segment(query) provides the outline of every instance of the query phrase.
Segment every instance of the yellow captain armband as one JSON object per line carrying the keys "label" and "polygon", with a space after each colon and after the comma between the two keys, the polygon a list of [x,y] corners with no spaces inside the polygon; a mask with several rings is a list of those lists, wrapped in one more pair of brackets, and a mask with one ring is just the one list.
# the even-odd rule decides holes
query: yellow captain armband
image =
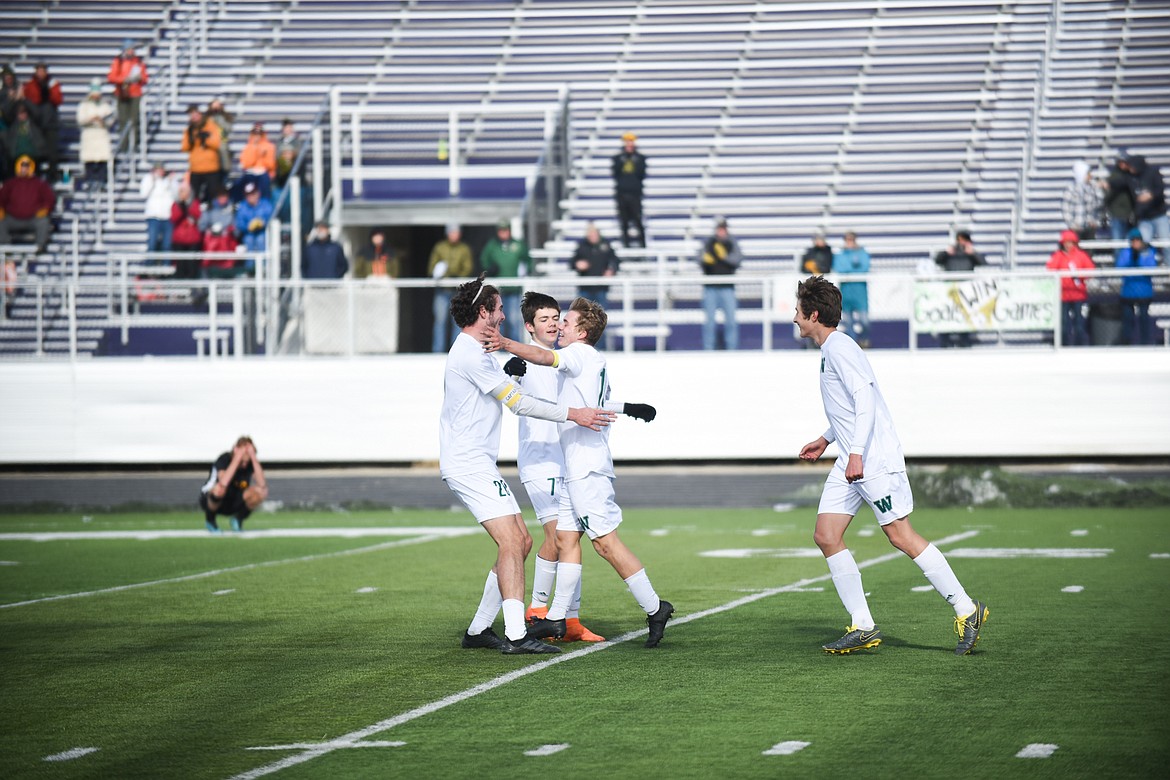
{"label": "yellow captain armband", "polygon": [[552,367],[555,368],[559,367],[561,360],[560,362],[559,354],[555,351],[552,352],[553,358]]}
{"label": "yellow captain armband", "polygon": [[516,385],[509,382],[504,387],[495,397],[511,410],[518,402],[522,396],[520,390]]}

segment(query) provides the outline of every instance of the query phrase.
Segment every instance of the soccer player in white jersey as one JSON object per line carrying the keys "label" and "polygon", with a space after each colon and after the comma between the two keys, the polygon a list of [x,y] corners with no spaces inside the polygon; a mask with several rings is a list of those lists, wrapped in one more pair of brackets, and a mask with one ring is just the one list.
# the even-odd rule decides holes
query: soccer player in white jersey
{"label": "soccer player in white jersey", "polygon": [[[511,490],[498,471],[497,462],[503,406],[518,414],[600,430],[615,416],[610,412],[593,408],[570,408],[523,394],[484,348],[498,338],[498,326],[505,319],[500,294],[494,286],[485,284],[482,276],[460,286],[451,300],[450,311],[460,332],[448,353],[444,374],[444,392],[440,425],[440,475],[498,545],[497,559],[487,578],[479,607],[461,642],[464,648],[487,647],[509,654],[554,653],[560,650],[528,636],[524,618],[525,560],[532,543]],[[490,628],[501,610],[505,613],[505,638],[500,638]]]}
{"label": "soccer player in white jersey", "polygon": [[[558,423],[531,417],[519,418],[519,442],[518,459],[519,477],[527,492],[544,535],[536,557],[531,600],[525,615],[526,619],[546,617],[557,569],[556,523],[560,501],[565,492],[563,474],[564,462],[560,444]],[[551,350],[557,347],[560,314],[560,305],[552,296],[527,290],[520,305],[525,327],[535,345]],[[529,369],[521,358],[513,357],[504,367],[505,372],[516,377],[525,394],[544,399],[557,399],[559,378],[556,369],[538,365]],[[568,611],[564,641],[601,642],[605,638],[584,627],[579,618],[581,587],[579,578]]]}
{"label": "soccer player in white jersey", "polygon": [[[659,598],[637,556],[623,542],[617,533],[623,515],[614,498],[613,480],[615,476],[608,441],[608,429],[592,430],[561,424],[560,441],[565,463],[565,485],[568,503],[562,502],[557,524],[558,558],[555,595],[546,617],[533,619],[528,626],[530,637],[562,638],[567,631],[567,613],[581,573],[581,535],[588,534],[596,551],[614,567],[648,617],[649,633],[645,647],[657,647],[675,607],[669,602]],[[501,338],[501,348],[532,363],[554,367],[561,373],[558,399],[563,405],[587,401],[587,405],[616,409],[618,403],[610,398],[610,386],[605,357],[595,348],[604,331],[608,318],[603,308],[592,300],[576,298],[562,320],[558,338],[560,349],[555,352]],[[649,421],[656,412],[645,404],[620,404],[624,413]]]}
{"label": "soccer player in white jersey", "polygon": [[813,539],[825,556],[836,590],[852,621],[843,637],[822,647],[827,653],[846,653],[879,645],[882,637],[871,616],[857,564],[844,543],[844,533],[863,501],[869,504],[892,545],[906,554],[921,568],[928,581],[955,610],[954,627],[959,637],[956,656],[970,653],[990,612],[985,604],[969,598],[942,553],[912,528],[908,517],[914,507],[902,449],[890,414],[865,353],[847,334],[837,330],[841,315],[841,292],[821,276],[813,276],[798,284],[795,319],[801,338],[811,338],[821,349],[820,388],[829,427],[821,437],[803,446],[798,457],[815,462],[835,440],[840,453],[824,485]]}

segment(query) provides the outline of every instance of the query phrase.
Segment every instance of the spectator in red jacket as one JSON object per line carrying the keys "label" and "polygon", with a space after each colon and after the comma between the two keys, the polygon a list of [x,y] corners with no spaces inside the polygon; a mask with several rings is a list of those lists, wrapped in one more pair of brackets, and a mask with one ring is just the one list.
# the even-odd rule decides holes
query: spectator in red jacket
{"label": "spectator in red jacket", "polygon": [[[216,221],[204,235],[203,242],[203,251],[207,253],[234,253],[239,245],[226,224]],[[237,261],[233,259],[213,259],[205,257],[201,262],[202,278],[233,278],[236,274]]]}
{"label": "spectator in red jacket", "polygon": [[110,83],[114,85],[117,102],[119,133],[129,125],[133,125],[135,137],[139,129],[139,105],[145,86],[148,82],[148,75],[146,65],[142,57],[136,55],[135,42],[131,39],[125,39],[123,46],[123,51],[112,61],[107,78]]}
{"label": "spectator in red jacket", "polygon": [[[1065,346],[1089,345],[1089,338],[1084,315],[1084,307],[1087,300],[1087,290],[1086,281],[1083,276],[1061,276],[1062,326],[1062,339]],[[1048,270],[1059,271],[1092,270],[1096,267],[1091,258],[1079,246],[1079,236],[1075,230],[1064,230],[1060,236],[1060,248],[1053,252],[1046,266]]]}
{"label": "spectator in red jacket", "polygon": [[49,181],[56,181],[58,172],[60,125],[59,108],[63,101],[60,83],[49,75],[48,66],[42,62],[36,64],[33,78],[23,86],[23,94],[25,101],[29,104],[33,120],[39,125],[45,140],[45,156]]}
{"label": "spectator in red jacket", "polygon": [[[203,244],[203,232],[199,227],[201,212],[200,204],[194,197],[190,185],[184,182],[179,185],[176,199],[171,208],[171,222],[172,226],[171,249],[172,253],[195,253],[201,251]],[[176,260],[175,271],[175,278],[184,279],[193,279],[198,277],[198,264],[196,260]]]}
{"label": "spectator in red jacket", "polygon": [[29,156],[21,156],[16,163],[16,175],[0,185],[0,245],[10,244],[12,230],[34,230],[37,251],[44,252],[48,243],[50,231],[49,215],[55,204],[56,197],[51,186],[41,178],[34,176],[36,164]]}

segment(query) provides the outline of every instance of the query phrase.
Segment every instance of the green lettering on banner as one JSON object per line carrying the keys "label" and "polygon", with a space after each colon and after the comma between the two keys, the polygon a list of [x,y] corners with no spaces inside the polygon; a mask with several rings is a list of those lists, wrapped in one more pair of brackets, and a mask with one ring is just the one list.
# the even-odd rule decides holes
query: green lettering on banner
{"label": "green lettering on banner", "polygon": [[892,496],[887,496],[876,500],[874,503],[878,510],[883,513],[888,512],[892,509]]}

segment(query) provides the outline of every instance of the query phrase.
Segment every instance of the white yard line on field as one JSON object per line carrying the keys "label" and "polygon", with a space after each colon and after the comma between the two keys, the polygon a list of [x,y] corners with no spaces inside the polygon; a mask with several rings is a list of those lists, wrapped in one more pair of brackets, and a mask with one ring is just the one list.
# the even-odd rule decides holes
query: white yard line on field
{"label": "white yard line on field", "polygon": [[377,551],[479,533],[478,527],[469,527],[465,529],[415,529],[433,531],[415,538],[392,541],[359,548],[271,561],[260,562],[212,570],[178,577],[135,583],[96,590],[63,594],[17,602],[0,604],[0,609],[10,608],[42,603],[124,591],[166,584],[190,581],[218,576],[227,573],[238,572],[293,563],[299,563]]}
{"label": "white yard line on field", "polygon": [[[303,752],[233,776],[229,780],[252,780],[284,770],[337,750],[362,746],[359,741],[500,687],[514,681],[564,662],[577,659],[647,635],[648,630],[644,628],[595,644],[526,666],[438,700],[328,741],[317,743],[298,743]],[[670,628],[731,610],[781,593],[798,592],[811,585],[831,579],[831,574],[827,573],[816,577],[804,579],[788,585],[762,590],[715,607],[688,614],[669,622]],[[903,557],[903,553],[895,551],[857,563],[859,568],[865,568]],[[980,533],[973,530],[939,539],[934,543],[939,546],[967,540]],[[257,750],[270,749],[270,745],[248,749]]]}
{"label": "white yard line on field", "polygon": [[350,527],[346,528],[281,528],[250,530],[238,533],[212,534],[205,530],[185,529],[85,531],[41,532],[22,532],[0,533],[0,541],[34,541],[39,542],[85,540],[131,540],[150,541],[162,539],[194,538],[212,540],[232,539],[255,540],[278,538],[356,538],[393,536],[398,537],[426,534],[434,536],[463,536],[476,532],[473,527]]}

